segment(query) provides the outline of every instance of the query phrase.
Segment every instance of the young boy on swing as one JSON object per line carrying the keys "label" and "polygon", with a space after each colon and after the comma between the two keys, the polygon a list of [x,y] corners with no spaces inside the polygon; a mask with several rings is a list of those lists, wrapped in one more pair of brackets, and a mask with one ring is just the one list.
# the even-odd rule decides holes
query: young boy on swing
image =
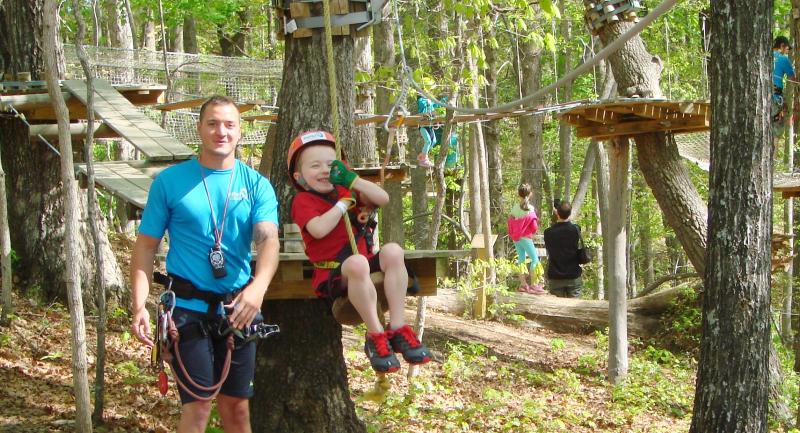
{"label": "young boy on swing", "polygon": [[[378,185],[361,178],[336,157],[335,138],[327,131],[308,131],[297,136],[290,145],[287,157],[289,178],[298,191],[292,202],[291,217],[300,228],[307,256],[314,266],[312,285],[317,296],[333,300],[346,295],[367,326],[365,352],[374,370],[383,373],[397,371],[400,366],[395,353],[400,352],[407,363],[424,364],[432,359],[429,350],[419,341],[411,327],[404,320],[405,300],[409,277],[405,266],[403,249],[395,243],[385,244],[376,255],[373,251],[372,228],[356,215],[356,209],[381,207],[389,202],[388,194]],[[385,329],[377,311],[378,294],[369,274],[378,271],[384,272],[384,289],[390,314],[389,329]],[[345,214],[350,218],[359,254],[353,256],[344,220]]]}

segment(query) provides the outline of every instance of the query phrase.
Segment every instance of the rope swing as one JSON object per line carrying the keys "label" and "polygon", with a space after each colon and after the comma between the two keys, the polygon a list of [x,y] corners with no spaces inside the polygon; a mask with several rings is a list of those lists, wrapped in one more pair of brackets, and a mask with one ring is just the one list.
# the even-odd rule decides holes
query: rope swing
{"label": "rope swing", "polygon": [[[323,0],[323,5],[325,36],[325,40],[327,59],[327,70],[329,87],[330,105],[332,116],[333,135],[336,141],[335,146],[336,155],[337,159],[341,160],[342,156],[340,134],[340,126],[337,94],[336,89],[337,80],[334,62],[334,54],[332,38],[331,13],[330,0]],[[359,254],[355,238],[349,218],[343,218],[348,236],[353,255]]]}

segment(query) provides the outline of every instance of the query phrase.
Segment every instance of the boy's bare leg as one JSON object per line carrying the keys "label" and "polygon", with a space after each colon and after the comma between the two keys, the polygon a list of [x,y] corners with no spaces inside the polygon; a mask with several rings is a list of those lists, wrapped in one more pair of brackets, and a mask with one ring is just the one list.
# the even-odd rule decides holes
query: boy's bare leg
{"label": "boy's bare leg", "polygon": [[178,428],[178,433],[201,433],[205,432],[212,405],[211,401],[204,402],[202,401],[193,401],[182,406],[182,410]]}
{"label": "boy's bare leg", "polygon": [[390,243],[383,246],[379,253],[380,265],[381,269],[384,273],[384,291],[387,298],[390,315],[390,329],[397,329],[401,327],[405,324],[405,300],[408,284],[408,275],[404,261],[404,251],[397,243]]}
{"label": "boy's bare leg", "polygon": [[347,288],[348,298],[366,324],[368,333],[380,333],[384,331],[382,324],[377,314],[377,296],[375,288],[370,278],[369,271],[369,264],[365,256],[358,255],[348,257],[343,263],[341,268],[343,279],[342,284],[345,284]]}

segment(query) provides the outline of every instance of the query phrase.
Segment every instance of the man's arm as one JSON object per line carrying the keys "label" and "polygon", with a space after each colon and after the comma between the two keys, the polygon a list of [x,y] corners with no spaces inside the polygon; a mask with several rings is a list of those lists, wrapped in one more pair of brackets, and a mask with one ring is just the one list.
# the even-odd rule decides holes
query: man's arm
{"label": "man's arm", "polygon": [[153,271],[155,255],[161,239],[139,233],[133,251],[131,262],[132,312],[133,316],[131,328],[134,335],[142,342],[148,346],[152,346],[149,312],[146,308],[146,302],[149,292]]}
{"label": "man's arm", "polygon": [[253,280],[245,287],[232,303],[234,311],[229,318],[233,327],[239,329],[249,325],[260,310],[267,289],[277,270],[279,259],[279,251],[278,228],[273,222],[264,221],[255,224],[253,228],[253,240],[255,244],[255,250],[257,254]]}

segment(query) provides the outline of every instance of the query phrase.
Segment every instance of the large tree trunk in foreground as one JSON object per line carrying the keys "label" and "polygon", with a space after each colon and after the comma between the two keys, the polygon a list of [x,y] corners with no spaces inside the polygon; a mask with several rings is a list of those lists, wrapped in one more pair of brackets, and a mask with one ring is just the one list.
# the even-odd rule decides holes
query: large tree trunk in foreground
{"label": "large tree trunk in foreground", "polygon": [[[329,306],[324,300],[266,302],[263,309],[267,321],[279,324],[282,330],[280,337],[260,344],[258,348],[258,366],[255,379],[255,394],[251,404],[254,431],[263,432],[298,433],[304,432],[343,433],[365,432],[365,426],[357,417],[349,392],[341,342],[341,327],[331,318]],[[297,133],[311,129],[332,129],[332,120],[323,33],[317,30],[312,37],[295,39],[287,35],[284,59],[283,82],[278,98],[280,122],[276,132],[275,155],[286,155],[288,146]],[[352,119],[354,100],[353,38],[349,36],[334,37],[334,64],[337,74],[338,114],[342,128],[338,138],[346,154],[355,139],[355,129]],[[281,208],[281,221],[289,222],[291,200],[295,192],[288,179],[285,157],[275,157],[271,169],[271,177]]]}
{"label": "large tree trunk in foreground", "polygon": [[[0,121],[0,136],[8,197],[8,217],[14,228],[11,232],[11,244],[20,261],[15,269],[20,280],[19,286],[27,288],[38,287],[47,298],[60,296],[63,300],[66,292],[62,277],[68,256],[64,248],[64,205],[61,180],[59,174],[59,156],[42,141],[30,141],[27,125],[18,119],[2,117]],[[0,7],[0,22],[7,23],[5,32],[0,32],[0,51],[6,64],[6,72],[32,72],[32,80],[44,80],[42,36],[42,1],[6,0]],[[105,236],[107,231],[105,219],[99,222],[102,237],[104,258],[109,267],[104,278],[107,286],[118,299],[124,286],[121,272]],[[79,261],[84,296],[93,297],[92,281],[96,281],[96,262],[91,242],[80,242],[77,257],[82,257]],[[86,222],[85,207],[80,205],[79,239],[92,239]],[[79,190],[80,201],[85,203],[85,194]],[[63,61],[59,61],[59,74],[63,73]],[[8,24],[12,17],[18,24]]]}
{"label": "large tree trunk in foreground", "polygon": [[705,277],[706,289],[703,300],[702,338],[691,432],[766,432],[769,392],[770,306],[770,264],[772,224],[771,182],[773,149],[770,110],[772,61],[770,53],[773,1],[732,0],[713,3],[711,19],[715,34],[711,42],[711,101],[714,117],[711,133],[711,158],[709,214],[709,239]]}

